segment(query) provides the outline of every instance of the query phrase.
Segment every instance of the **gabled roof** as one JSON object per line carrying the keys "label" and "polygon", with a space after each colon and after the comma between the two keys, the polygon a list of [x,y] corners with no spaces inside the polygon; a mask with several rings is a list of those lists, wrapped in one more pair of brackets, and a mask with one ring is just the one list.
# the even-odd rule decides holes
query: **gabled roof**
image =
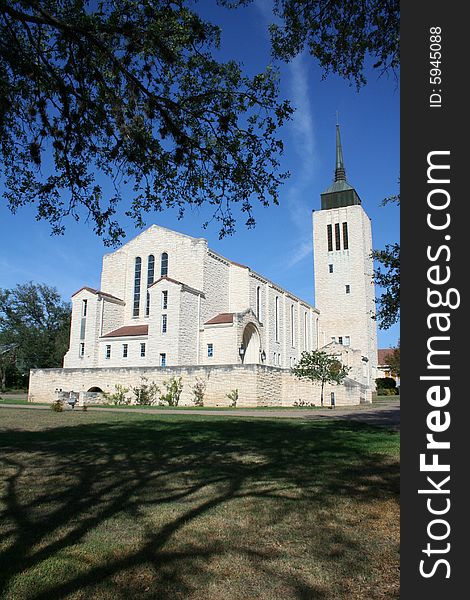
{"label": "gabled roof", "polygon": [[174,284],[182,286],[183,291],[188,291],[195,294],[204,296],[205,297],[204,293],[201,291],[191,287],[184,283],[174,279],[167,276],[162,276],[157,280],[150,285],[149,289],[157,284],[162,281],[167,281]]}
{"label": "gabled roof", "polygon": [[214,324],[229,324],[233,323],[233,319],[234,313],[221,313],[206,322],[205,321],[205,325]]}
{"label": "gabled roof", "polygon": [[131,326],[124,326],[110,332],[102,336],[104,338],[118,337],[122,337],[139,336],[148,335],[148,325],[135,325]]}
{"label": "gabled roof", "polygon": [[121,302],[125,302],[123,300],[112,295],[108,293],[86,286],[84,286],[72,295],[72,298],[77,295],[82,291],[86,290],[95,295],[97,295],[114,300]]}

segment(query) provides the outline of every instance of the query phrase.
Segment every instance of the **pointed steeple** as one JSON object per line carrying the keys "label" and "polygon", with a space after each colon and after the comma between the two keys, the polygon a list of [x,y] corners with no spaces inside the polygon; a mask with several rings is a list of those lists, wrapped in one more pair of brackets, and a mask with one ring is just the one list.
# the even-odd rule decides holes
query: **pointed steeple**
{"label": "pointed steeple", "polygon": [[346,173],[344,165],[339,123],[337,121],[336,126],[336,162],[334,182],[321,196],[321,206],[322,210],[360,204],[362,203],[356,191],[346,180]]}
{"label": "pointed steeple", "polygon": [[335,182],[340,181],[346,181],[346,174],[344,166],[343,156],[342,149],[339,124],[337,122],[336,127],[336,161],[335,178]]}

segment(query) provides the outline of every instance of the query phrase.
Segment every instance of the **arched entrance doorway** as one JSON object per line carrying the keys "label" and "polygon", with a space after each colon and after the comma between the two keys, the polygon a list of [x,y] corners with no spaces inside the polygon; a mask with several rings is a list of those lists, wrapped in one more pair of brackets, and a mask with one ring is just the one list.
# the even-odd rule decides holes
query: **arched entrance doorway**
{"label": "arched entrance doorway", "polygon": [[96,386],[92,387],[88,390],[88,393],[103,393],[103,390],[100,388]]}
{"label": "arched entrance doorway", "polygon": [[243,334],[242,342],[245,350],[243,362],[245,364],[260,364],[260,351],[261,347],[260,336],[257,327],[252,323],[248,323],[245,328]]}

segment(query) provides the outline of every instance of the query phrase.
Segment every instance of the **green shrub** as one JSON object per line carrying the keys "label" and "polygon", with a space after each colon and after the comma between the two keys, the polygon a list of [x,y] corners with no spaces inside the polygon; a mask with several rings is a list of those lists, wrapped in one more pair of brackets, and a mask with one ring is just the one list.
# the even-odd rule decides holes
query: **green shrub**
{"label": "green shrub", "polygon": [[204,379],[196,377],[195,383],[192,387],[193,393],[193,401],[195,405],[200,407],[204,406],[204,399],[206,388],[206,383]]}
{"label": "green shrub", "polygon": [[56,412],[61,412],[65,409],[64,408],[62,401],[59,399],[57,399],[52,403],[51,408],[52,410]]}
{"label": "green shrub", "polygon": [[160,389],[154,382],[148,383],[148,379],[145,377],[141,377],[141,381],[140,386],[132,387],[132,391],[135,397],[136,405],[144,405],[146,406],[155,404],[157,402],[158,396]]}
{"label": "green shrub", "polygon": [[312,408],[315,407],[315,403],[310,402],[299,399],[298,401],[294,401],[293,405],[296,407]]}
{"label": "green shrub", "polygon": [[169,406],[178,406],[178,405],[183,387],[182,381],[182,377],[173,377],[165,382],[164,380],[164,385],[166,389],[166,392],[160,396],[160,403],[165,404],[165,403]]}
{"label": "green shrub", "polygon": [[114,393],[103,392],[103,396],[108,403],[116,405],[129,405],[132,400],[125,395],[129,392],[129,389],[124,387],[120,384],[116,384]]}
{"label": "green shrub", "polygon": [[391,396],[398,395],[399,391],[395,388],[385,388],[380,390],[379,389],[378,395],[383,396]]}
{"label": "green shrub", "polygon": [[231,400],[231,402],[230,406],[232,407],[236,407],[239,398],[239,394],[238,389],[233,389],[235,390],[232,390],[227,394],[226,395],[229,400]]}
{"label": "green shrub", "polygon": [[396,382],[393,378],[387,377],[383,377],[385,378],[378,378],[375,380],[376,382],[377,389],[380,395],[382,389],[392,389],[396,388]]}

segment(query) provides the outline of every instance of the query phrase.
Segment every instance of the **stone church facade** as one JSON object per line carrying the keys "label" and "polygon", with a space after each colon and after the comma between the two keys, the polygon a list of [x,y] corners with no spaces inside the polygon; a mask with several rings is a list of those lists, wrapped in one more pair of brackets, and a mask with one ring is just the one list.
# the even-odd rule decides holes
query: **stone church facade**
{"label": "stone church facade", "polygon": [[335,183],[321,196],[321,210],[313,213],[315,284],[316,308],[248,267],[231,261],[210,249],[205,239],[192,237],[154,225],[103,259],[100,290],[84,286],[73,295],[70,346],[65,356],[63,369],[32,370],[30,381],[30,400],[35,401],[52,400],[58,391],[76,391],[84,397],[91,390],[112,392],[116,384],[137,386],[142,375],[160,384],[172,376],[181,376],[185,385],[181,401],[191,402],[190,390],[197,379],[206,381],[207,404],[226,404],[228,391],[239,389],[240,405],[290,404],[315,401],[315,385],[296,379],[290,372],[303,351],[324,348],[351,367],[346,384],[334,388],[337,405],[370,401],[377,362],[377,351],[373,275],[371,226],[357,193],[346,181],[339,130],[337,126]]}

